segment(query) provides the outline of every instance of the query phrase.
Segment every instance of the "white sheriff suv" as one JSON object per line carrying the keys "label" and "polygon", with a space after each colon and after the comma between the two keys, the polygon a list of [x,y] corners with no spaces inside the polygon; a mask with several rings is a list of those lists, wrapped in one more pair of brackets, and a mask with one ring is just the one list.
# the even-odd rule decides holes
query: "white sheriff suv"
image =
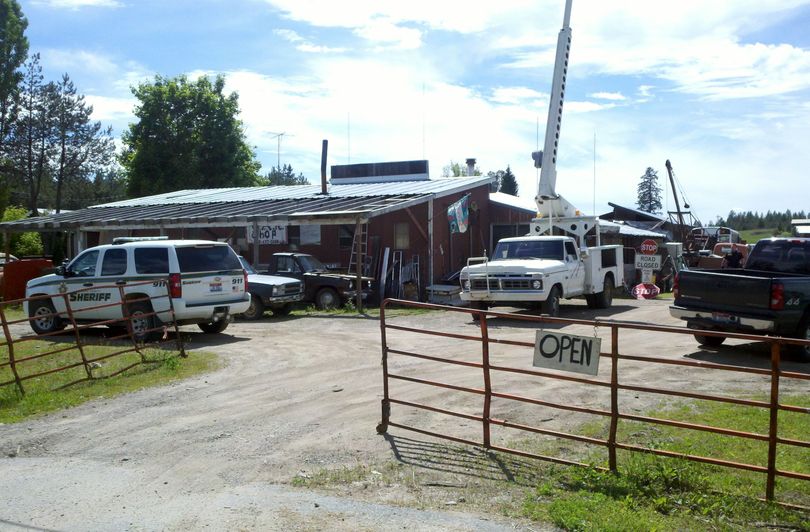
{"label": "white sheriff suv", "polygon": [[[148,331],[172,321],[166,282],[177,325],[196,324],[206,333],[219,333],[225,330],[234,315],[245,312],[251,304],[247,283],[247,275],[235,252],[227,243],[201,240],[171,240],[154,237],[115,239],[113,244],[102,245],[85,250],[67,264],[59,267],[55,273],[30,280],[26,286],[26,299],[38,296],[57,296],[26,301],[23,306],[35,333],[44,334],[64,329],[68,317],[65,300],[67,294],[74,319],[79,323],[89,323],[123,318],[120,286],[123,290],[125,300],[139,300],[127,305],[134,333],[139,340],[156,336]],[[125,322],[116,322],[121,327]]]}

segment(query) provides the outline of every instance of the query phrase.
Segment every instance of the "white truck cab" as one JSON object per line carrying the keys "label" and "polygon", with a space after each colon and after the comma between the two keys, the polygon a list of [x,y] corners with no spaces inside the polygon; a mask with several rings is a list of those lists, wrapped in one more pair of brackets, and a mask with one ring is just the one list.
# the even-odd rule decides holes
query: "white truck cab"
{"label": "white truck cab", "polygon": [[558,315],[560,298],[584,297],[591,308],[608,308],[612,303],[612,295],[614,287],[623,283],[622,245],[608,245],[580,249],[575,239],[568,236],[528,236],[501,239],[491,257],[471,257],[460,275],[461,299],[476,308],[485,309],[494,306],[518,306],[539,307],[547,314]]}
{"label": "white truck cab", "polygon": [[31,327],[39,335],[64,329],[68,318],[66,296],[69,301],[73,317],[79,324],[122,318],[121,290],[125,300],[134,300],[127,307],[136,336],[162,322],[171,322],[170,305],[177,325],[196,324],[206,333],[223,332],[234,314],[243,313],[251,305],[247,284],[247,275],[236,254],[227,243],[201,240],[181,240],[152,239],[97,246],[83,251],[65,266],[60,266],[55,273],[30,280],[26,287],[26,298],[49,296],[24,302],[24,311],[32,318]]}

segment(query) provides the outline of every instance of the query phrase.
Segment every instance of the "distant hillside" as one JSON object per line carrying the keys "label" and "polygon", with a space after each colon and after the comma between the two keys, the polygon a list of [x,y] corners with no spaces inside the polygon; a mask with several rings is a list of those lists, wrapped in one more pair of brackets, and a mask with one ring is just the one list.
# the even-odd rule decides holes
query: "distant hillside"
{"label": "distant hillside", "polygon": [[765,238],[769,238],[773,236],[791,236],[790,231],[781,231],[777,228],[759,228],[755,229],[751,229],[739,231],[742,239],[751,244],[755,243],[759,240]]}

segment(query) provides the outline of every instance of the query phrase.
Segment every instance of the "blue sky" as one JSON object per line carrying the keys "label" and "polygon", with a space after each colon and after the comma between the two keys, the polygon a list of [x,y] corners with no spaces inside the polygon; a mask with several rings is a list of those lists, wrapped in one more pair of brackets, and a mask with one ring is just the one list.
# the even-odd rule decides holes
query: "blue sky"
{"label": "blue sky", "polygon": [[[402,0],[22,0],[32,52],[39,52],[48,80],[67,72],[94,107],[94,117],[120,134],[132,119],[131,86],[156,76],[225,74],[229,91],[237,91],[247,136],[266,172],[280,160],[315,183],[319,180],[321,141],[329,138],[329,165],[428,158],[432,176],[439,177],[447,164],[475,157],[482,172],[511,167],[518,179],[521,197],[534,198],[538,176],[529,153],[542,144],[557,34],[561,25],[564,0],[501,0],[494,2]],[[683,194],[697,217],[705,223],[732,210],[810,210],[810,0],[729,0],[664,2],[573,0],[572,49],[558,163],[557,191],[586,213],[608,211],[607,201],[634,207],[638,180],[648,166],[656,169],[665,192],[665,208],[675,209],[664,163],[670,158]]]}

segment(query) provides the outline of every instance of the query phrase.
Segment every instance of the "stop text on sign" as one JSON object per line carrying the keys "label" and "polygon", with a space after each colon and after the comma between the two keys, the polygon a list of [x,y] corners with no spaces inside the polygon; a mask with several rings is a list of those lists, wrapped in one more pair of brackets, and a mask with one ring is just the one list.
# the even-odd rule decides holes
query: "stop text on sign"
{"label": "stop text on sign", "polygon": [[653,255],[658,251],[658,247],[657,243],[653,240],[649,239],[645,239],[641,244],[639,250],[642,254],[647,255]]}
{"label": "stop text on sign", "polygon": [[541,330],[536,332],[536,337],[533,366],[564,371],[583,373],[590,375],[597,375],[601,348],[601,339],[597,337],[583,336],[543,331]]}

